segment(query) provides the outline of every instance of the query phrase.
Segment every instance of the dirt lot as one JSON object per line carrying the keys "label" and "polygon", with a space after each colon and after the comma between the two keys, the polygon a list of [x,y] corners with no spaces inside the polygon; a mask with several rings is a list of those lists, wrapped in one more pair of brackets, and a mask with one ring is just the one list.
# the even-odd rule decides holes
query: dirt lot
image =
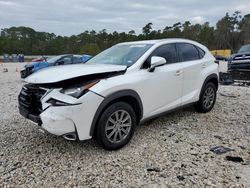
{"label": "dirt lot", "polygon": [[[250,187],[250,88],[234,86],[220,86],[217,102],[213,111],[206,114],[196,113],[192,107],[172,113],[148,123],[138,126],[134,137],[128,146],[118,151],[111,152],[101,149],[94,141],[80,142],[71,142],[39,131],[38,127],[29,122],[18,114],[17,103],[17,96],[23,83],[16,69],[16,64],[3,65],[8,68],[9,72],[3,74],[3,67],[0,66],[0,154],[0,187],[88,187],[216,187]],[[216,146],[224,146],[235,150],[222,155],[216,155],[209,150]],[[226,160],[226,156],[242,157],[243,162],[234,162]]]}

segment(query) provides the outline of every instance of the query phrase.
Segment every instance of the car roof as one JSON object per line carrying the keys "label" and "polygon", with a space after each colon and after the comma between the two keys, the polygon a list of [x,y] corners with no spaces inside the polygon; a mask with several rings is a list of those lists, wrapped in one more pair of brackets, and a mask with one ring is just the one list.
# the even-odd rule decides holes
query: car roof
{"label": "car roof", "polygon": [[167,39],[148,40],[143,40],[139,41],[125,42],[119,44],[155,44],[165,42],[184,42],[195,43],[193,42],[197,43],[196,42],[188,39],[176,38],[169,38]]}
{"label": "car roof", "polygon": [[172,43],[189,43],[197,46],[203,49],[203,50],[207,50],[207,48],[203,45],[195,41],[187,39],[179,38],[169,38],[165,39],[151,40],[131,41],[133,42],[125,42],[117,44],[118,45],[135,44],[135,45],[138,44],[142,45],[143,44],[149,44],[153,45],[157,44]]}

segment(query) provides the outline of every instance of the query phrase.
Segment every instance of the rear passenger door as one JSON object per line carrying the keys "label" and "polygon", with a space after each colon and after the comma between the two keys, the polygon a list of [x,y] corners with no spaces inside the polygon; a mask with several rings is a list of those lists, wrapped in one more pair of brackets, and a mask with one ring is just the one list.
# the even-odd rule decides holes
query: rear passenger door
{"label": "rear passenger door", "polygon": [[196,46],[192,44],[188,43],[177,43],[177,47],[180,59],[182,64],[183,70],[183,79],[182,100],[182,105],[189,104],[187,103],[195,102],[198,95],[199,89],[199,80],[201,77],[201,73],[204,66],[203,63],[202,59],[205,54],[203,50]]}

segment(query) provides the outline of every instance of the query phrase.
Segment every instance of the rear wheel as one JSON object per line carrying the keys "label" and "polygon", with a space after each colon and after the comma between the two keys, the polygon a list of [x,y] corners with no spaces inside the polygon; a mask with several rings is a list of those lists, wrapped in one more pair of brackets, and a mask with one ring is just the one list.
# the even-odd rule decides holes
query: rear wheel
{"label": "rear wheel", "polygon": [[128,104],[124,102],[117,102],[108,107],[102,114],[99,120],[98,125],[96,131],[96,138],[98,142],[99,143],[106,149],[110,150],[114,150],[119,149],[125,145],[129,142],[133,135],[136,124],[136,116],[134,111],[132,107]]}
{"label": "rear wheel", "polygon": [[216,101],[216,94],[217,90],[215,85],[211,82],[207,83],[203,89],[202,89],[199,101],[195,104],[197,111],[204,113],[211,111]]}

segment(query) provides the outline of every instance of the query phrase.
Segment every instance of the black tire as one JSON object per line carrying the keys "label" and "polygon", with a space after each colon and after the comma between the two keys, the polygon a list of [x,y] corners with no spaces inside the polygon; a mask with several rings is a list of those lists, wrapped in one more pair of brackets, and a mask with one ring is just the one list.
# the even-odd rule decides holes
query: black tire
{"label": "black tire", "polygon": [[[197,111],[202,113],[206,113],[212,110],[216,101],[217,91],[215,84],[211,82],[209,82],[202,88],[199,101],[195,104],[195,107]],[[207,92],[210,91],[214,93],[213,98],[212,95],[209,97],[211,100],[210,99],[208,103],[207,100],[208,102],[207,97]]]}
{"label": "black tire", "polygon": [[[95,138],[100,145],[105,149],[110,150],[116,150],[121,148],[127,144],[131,139],[134,133],[134,132],[136,125],[136,115],[133,109],[128,103],[122,102],[118,102],[111,105],[107,108],[104,111],[101,115],[96,128],[96,134]],[[122,120],[122,113],[126,115],[127,116],[129,120],[126,120],[122,125],[122,121],[120,121],[121,118]],[[117,136],[116,135],[117,139],[119,134],[119,138],[123,137],[119,142],[115,142],[115,133]],[[127,127],[121,127],[124,125],[128,125],[131,124],[130,129]],[[118,113],[118,117],[120,112],[120,118],[118,118],[119,120],[117,120],[116,116]],[[125,132],[127,132],[127,136],[126,135],[122,136],[122,134],[126,134]],[[119,123],[113,123],[114,121]],[[110,117],[111,119],[113,121],[110,121]],[[110,139],[108,137],[111,135]],[[115,128],[112,129],[112,127],[115,127]],[[111,130],[107,129],[111,128]],[[115,130],[115,129],[119,129],[119,130]],[[113,135],[110,134],[113,133]],[[112,132],[115,131],[114,133]]]}
{"label": "black tire", "polygon": [[27,75],[26,70],[22,70],[21,73],[21,78],[23,78],[23,79],[27,77]]}

